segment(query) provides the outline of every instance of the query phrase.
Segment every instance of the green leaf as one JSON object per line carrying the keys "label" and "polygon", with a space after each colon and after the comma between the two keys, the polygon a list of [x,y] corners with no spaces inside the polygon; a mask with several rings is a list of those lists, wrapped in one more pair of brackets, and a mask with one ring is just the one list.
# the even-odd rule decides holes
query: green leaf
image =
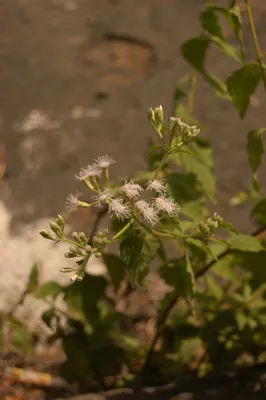
{"label": "green leaf", "polygon": [[141,254],[143,246],[143,236],[133,233],[124,239],[120,244],[120,252],[122,260],[124,261],[129,272],[131,286],[134,287],[137,280],[141,259]]}
{"label": "green leaf", "polygon": [[100,315],[100,303],[105,297],[105,293],[107,282],[104,277],[100,276],[85,274],[83,280],[70,285],[64,288],[64,292],[65,294],[64,299],[67,303],[70,310],[75,314],[76,318],[83,321],[84,319],[93,326],[99,321]]}
{"label": "green leaf", "polygon": [[216,279],[212,276],[208,274],[205,278],[205,282],[207,285],[208,289],[213,296],[218,300],[221,300],[223,296],[224,291],[222,286],[220,282],[219,284],[217,277]]}
{"label": "green leaf", "polygon": [[237,38],[240,40],[238,41],[242,41],[243,37],[242,30],[242,20],[241,11],[240,7],[234,4],[234,5],[231,6],[230,10],[228,10],[227,18],[230,25]]}
{"label": "green leaf", "polygon": [[141,284],[143,284],[145,279],[146,278],[149,271],[149,263],[154,259],[157,254],[159,255],[161,247],[161,243],[158,237],[153,236],[155,235],[148,234],[146,233],[143,237],[143,246],[141,254],[138,279]]}
{"label": "green leaf", "polygon": [[204,73],[205,71],[205,62],[207,51],[209,47],[211,40],[208,36],[204,35],[198,37],[192,38],[184,42],[181,46],[181,51],[185,60],[189,63],[197,70],[200,72]]}
{"label": "green leaf", "polygon": [[223,53],[232,58],[238,62],[241,63],[241,58],[236,48],[225,41],[219,38],[220,37],[211,36],[211,40],[223,51]]}
{"label": "green leaf", "polygon": [[42,285],[36,293],[36,297],[41,299],[42,298],[50,297],[54,298],[58,296],[63,290],[62,286],[57,283],[58,282],[52,281],[48,281]]}
{"label": "green leaf", "polygon": [[227,239],[225,241],[229,247],[230,249],[243,251],[244,252],[259,252],[263,250],[263,247],[260,242],[257,238],[249,235],[243,234],[235,234],[237,235],[232,235]]}
{"label": "green leaf", "polygon": [[209,74],[205,72],[203,75],[205,79],[210,85],[214,90],[217,96],[221,98],[226,99],[231,101],[231,97],[228,92],[227,86],[226,85],[221,79],[216,76]]}
{"label": "green leaf", "polygon": [[52,324],[52,321],[55,316],[55,309],[56,308],[52,307],[46,311],[42,314],[42,319],[45,323],[47,326],[51,328]]}
{"label": "green leaf", "polygon": [[122,281],[124,277],[125,269],[125,264],[121,259],[121,258],[113,254],[104,254],[103,256],[103,260],[107,268],[113,285],[116,292],[118,290]]}
{"label": "green leaf", "polygon": [[202,28],[208,32],[210,34],[218,37],[223,40],[224,39],[221,27],[219,24],[217,16],[215,12],[216,11],[216,7],[212,5],[208,5],[201,13],[200,16],[200,20]]}
{"label": "green leaf", "polygon": [[226,82],[228,90],[231,96],[233,102],[241,118],[244,117],[248,108],[250,100],[250,96],[254,93],[261,79],[261,73],[259,65],[256,63],[250,63],[235,71],[229,76]]}
{"label": "green leaf", "polygon": [[251,215],[251,217],[253,217],[257,219],[260,223],[265,224],[266,222],[266,198],[265,198],[261,200],[260,200],[252,210]]}
{"label": "green leaf", "polygon": [[199,190],[199,186],[195,175],[191,173],[187,174],[181,173],[170,173],[167,177],[169,193],[175,200],[181,204],[181,207],[185,203],[189,201],[193,201],[197,200],[202,196]]}
{"label": "green leaf", "polygon": [[248,140],[247,147],[249,163],[253,173],[254,175],[261,163],[261,159],[263,154],[264,154],[264,148],[263,144],[262,135],[266,130],[266,128],[264,128],[257,130],[253,130],[248,133]]}
{"label": "green leaf", "polygon": [[12,327],[11,325],[12,330],[11,334],[12,338],[11,340],[13,345],[20,350],[25,354],[30,352],[33,348],[33,339],[32,334],[28,331],[26,327],[24,326],[19,322],[15,323],[12,323]]}
{"label": "green leaf", "polygon": [[27,285],[27,291],[31,293],[34,293],[37,289],[39,285],[39,274],[38,265],[36,264],[34,264],[31,270],[29,278]]}
{"label": "green leaf", "polygon": [[[193,246],[195,247],[199,249],[205,253],[205,254],[209,255],[215,259],[217,258],[215,254],[212,252],[210,247],[204,243],[200,239],[191,237],[184,240],[189,244],[192,245],[192,246],[189,246],[193,248]],[[193,251],[192,249],[192,253]]]}
{"label": "green leaf", "polygon": [[172,260],[163,265],[159,269],[159,273],[161,277],[166,283],[174,288],[177,295],[188,296],[194,296],[195,284],[194,275],[190,264],[188,264],[185,257],[176,260]]}
{"label": "green leaf", "polygon": [[258,253],[250,252],[246,252],[241,254],[241,259],[239,262],[240,265],[247,270],[252,273],[252,279],[256,282],[260,284],[263,282],[266,282],[266,251],[262,251]]}
{"label": "green leaf", "polygon": [[198,157],[194,157],[183,152],[173,155],[173,161],[178,165],[182,165],[187,172],[195,175],[202,191],[208,195],[210,199],[215,200],[215,196],[216,186],[215,177],[213,169],[213,160],[212,151],[207,141],[200,140],[195,143],[193,143],[188,147],[184,146],[185,150],[187,148],[192,151],[198,155]]}

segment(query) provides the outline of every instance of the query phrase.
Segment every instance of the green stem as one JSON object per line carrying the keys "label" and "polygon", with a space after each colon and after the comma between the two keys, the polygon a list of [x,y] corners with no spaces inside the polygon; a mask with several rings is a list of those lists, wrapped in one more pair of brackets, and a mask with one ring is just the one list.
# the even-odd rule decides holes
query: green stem
{"label": "green stem", "polygon": [[109,243],[113,243],[115,241],[134,223],[134,218],[132,218],[118,233],[114,236],[113,237],[109,242]]}
{"label": "green stem", "polygon": [[192,72],[190,76],[189,84],[188,99],[188,110],[190,115],[192,114],[194,106],[195,89],[196,81],[196,76],[194,72]]}
{"label": "green stem", "polygon": [[166,161],[169,155],[169,154],[168,150],[164,155],[157,168],[154,175],[154,178],[157,178],[159,173],[160,173],[161,169],[163,168],[164,164]]}
{"label": "green stem", "polygon": [[249,22],[251,30],[255,48],[259,65],[260,66],[261,74],[264,86],[265,94],[266,92],[266,74],[263,65],[263,56],[260,47],[258,39],[255,25],[251,7],[249,3],[249,0],[245,0],[246,8]]}
{"label": "green stem", "polygon": [[61,241],[64,241],[66,243],[72,244],[72,245],[83,248],[83,250],[86,246],[79,243],[66,238],[62,238]]}

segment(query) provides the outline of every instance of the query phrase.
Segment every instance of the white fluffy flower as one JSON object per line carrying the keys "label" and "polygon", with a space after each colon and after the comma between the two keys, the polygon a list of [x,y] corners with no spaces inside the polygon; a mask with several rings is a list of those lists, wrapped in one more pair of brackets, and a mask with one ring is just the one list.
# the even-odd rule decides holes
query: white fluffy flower
{"label": "white fluffy flower", "polygon": [[119,197],[115,199],[111,201],[111,202],[109,205],[109,212],[110,212],[114,213],[119,220],[123,220],[129,218],[131,213],[128,205],[123,203],[123,199],[120,197]]}
{"label": "white fluffy flower", "polygon": [[152,206],[144,200],[140,200],[135,203],[135,207],[140,211],[145,220],[153,225],[158,221],[158,215],[154,207]]}
{"label": "white fluffy flower", "polygon": [[164,196],[158,196],[158,197],[154,199],[154,205],[157,211],[160,212],[164,212],[168,213],[169,216],[177,216],[180,210],[180,206],[171,199]]}
{"label": "white fluffy flower", "polygon": [[91,164],[93,165],[89,165],[86,167],[81,168],[81,169],[77,175],[75,175],[76,179],[81,180],[90,179],[88,178],[95,177],[100,177],[102,173],[102,171],[100,167],[96,164]]}
{"label": "white fluffy flower", "polygon": [[82,194],[82,193],[77,192],[76,195],[72,194],[69,195],[66,200],[66,207],[69,213],[75,211],[78,206],[79,202],[79,199]]}
{"label": "white fluffy flower", "polygon": [[92,196],[92,198],[96,203],[97,201],[97,206],[101,207],[103,202],[104,203],[105,203],[112,197],[112,193],[110,189],[106,187],[102,193],[98,195]]}
{"label": "white fluffy flower", "polygon": [[134,183],[133,179],[129,182],[125,182],[125,183],[121,188],[121,189],[126,195],[129,199],[136,199],[140,196],[143,191],[143,188],[138,184]]}
{"label": "white fluffy flower", "polygon": [[100,156],[95,160],[95,164],[100,168],[105,169],[112,165],[116,163],[112,156],[104,155],[105,156]]}
{"label": "white fluffy flower", "polygon": [[147,187],[148,190],[153,190],[157,193],[162,194],[164,194],[167,190],[166,180],[162,180],[154,179],[150,181],[149,180]]}

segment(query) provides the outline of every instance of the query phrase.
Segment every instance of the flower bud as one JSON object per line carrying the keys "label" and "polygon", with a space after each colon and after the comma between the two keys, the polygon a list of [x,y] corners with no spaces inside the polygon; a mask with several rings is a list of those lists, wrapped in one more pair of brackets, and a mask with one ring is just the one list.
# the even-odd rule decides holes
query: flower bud
{"label": "flower bud", "polygon": [[155,126],[159,131],[162,129],[164,116],[163,112],[163,108],[160,104],[160,106],[155,108],[154,110],[154,114]]}
{"label": "flower bud", "polygon": [[72,235],[72,236],[76,241],[77,243],[82,244],[83,244],[83,243],[77,232],[73,232]]}
{"label": "flower bud", "polygon": [[72,272],[75,270],[73,268],[69,267],[62,267],[60,270],[61,272],[66,273]]}
{"label": "flower bud", "polygon": [[85,233],[83,232],[79,232],[78,234],[80,238],[80,239],[85,246],[88,242],[88,239]]}
{"label": "flower bud", "polygon": [[149,122],[153,125],[154,125],[155,120],[153,108],[152,110],[151,106],[148,110],[148,114],[147,114]]}
{"label": "flower bud", "polygon": [[65,222],[64,218],[60,215],[59,214],[56,220],[56,223],[60,228],[62,232],[63,232],[65,224]]}
{"label": "flower bud", "polygon": [[102,254],[100,252],[96,252],[95,255],[96,258],[101,258]]}
{"label": "flower bud", "polygon": [[80,271],[76,273],[70,278],[72,282],[78,281],[82,281],[85,275],[84,271]]}
{"label": "flower bud", "polygon": [[46,239],[53,240],[55,240],[52,235],[49,231],[42,229],[44,230],[40,230],[39,233],[40,235]]}
{"label": "flower bud", "polygon": [[54,222],[50,222],[49,225],[51,229],[58,237],[62,237],[62,232],[58,224]]}

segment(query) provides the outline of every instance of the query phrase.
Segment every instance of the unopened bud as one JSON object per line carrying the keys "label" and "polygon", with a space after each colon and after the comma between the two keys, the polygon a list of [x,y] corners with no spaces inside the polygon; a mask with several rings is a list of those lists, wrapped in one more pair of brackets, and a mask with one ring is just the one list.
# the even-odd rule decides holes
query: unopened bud
{"label": "unopened bud", "polygon": [[78,281],[82,281],[85,275],[84,271],[81,271],[76,273],[70,278],[72,282]]}
{"label": "unopened bud", "polygon": [[60,215],[59,214],[56,220],[57,225],[61,228],[61,231],[63,231],[65,225],[65,221],[63,217]]}
{"label": "unopened bud", "polygon": [[96,252],[95,255],[96,258],[101,258],[102,254],[100,252]]}
{"label": "unopened bud", "polygon": [[72,235],[72,236],[76,241],[77,242],[80,244],[84,244],[83,243],[77,232],[73,232]]}
{"label": "unopened bud", "polygon": [[88,241],[88,239],[85,233],[83,232],[79,232],[79,234],[78,234],[83,244],[86,245]]}
{"label": "unopened bud", "polygon": [[51,229],[58,237],[62,237],[62,233],[59,225],[58,224],[54,222],[50,222],[49,225]]}
{"label": "unopened bud", "polygon": [[61,272],[66,273],[73,272],[74,271],[73,268],[69,267],[62,267],[60,270]]}
{"label": "unopened bud", "polygon": [[53,240],[55,240],[52,235],[49,231],[42,229],[44,230],[40,230],[39,233],[40,235],[46,239]]}
{"label": "unopened bud", "polygon": [[154,111],[151,107],[150,109],[149,107],[147,116],[149,121],[152,125],[154,125],[155,120],[154,115]]}

